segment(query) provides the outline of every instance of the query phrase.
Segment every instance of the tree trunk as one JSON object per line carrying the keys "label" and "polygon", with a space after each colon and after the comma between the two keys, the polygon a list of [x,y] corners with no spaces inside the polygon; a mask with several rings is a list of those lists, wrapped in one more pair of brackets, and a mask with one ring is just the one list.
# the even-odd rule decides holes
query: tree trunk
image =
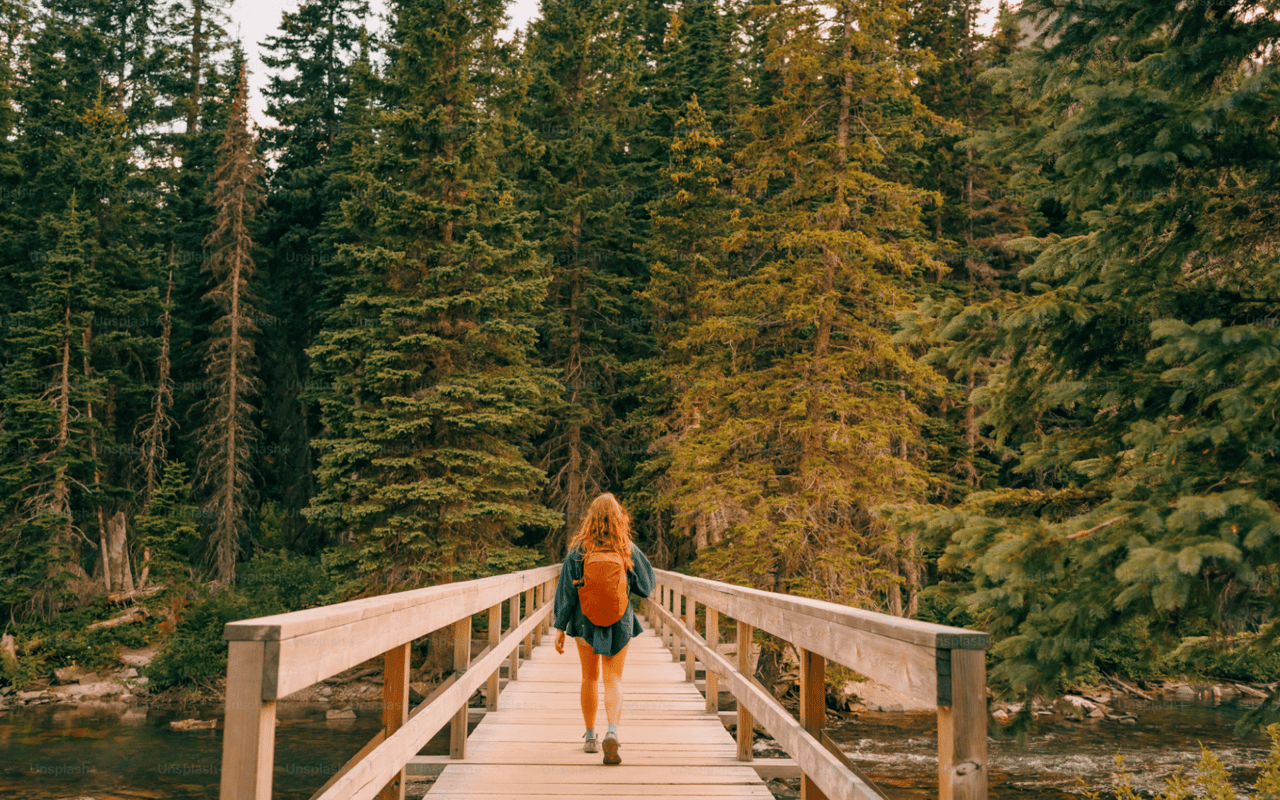
{"label": "tree trunk", "polygon": [[[106,526],[106,534],[108,542],[109,561],[107,566],[111,575],[109,583],[117,587],[117,591],[127,593],[135,590],[128,550],[126,518],[123,511],[117,511]],[[104,567],[104,572],[109,571]]]}

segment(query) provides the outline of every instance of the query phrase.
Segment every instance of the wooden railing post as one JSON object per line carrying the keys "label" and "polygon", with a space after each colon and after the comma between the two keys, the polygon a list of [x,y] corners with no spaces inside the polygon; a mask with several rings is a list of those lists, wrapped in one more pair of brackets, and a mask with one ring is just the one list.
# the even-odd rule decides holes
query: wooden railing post
{"label": "wooden railing post", "polygon": [[[404,643],[384,653],[382,713],[383,730],[385,737],[389,737],[403,725],[408,716],[410,660],[410,643]],[[405,773],[402,767],[398,774],[383,787],[378,796],[379,800],[405,800]]]}
{"label": "wooden railing post", "polygon": [[[508,600],[509,612],[509,629],[514,630],[520,623],[520,594],[517,593]],[[509,669],[508,674],[509,680],[513,681],[518,678],[518,672],[520,652],[520,643],[518,639],[514,645],[509,660]]]}
{"label": "wooden railing post", "polygon": [[987,756],[987,725],[985,651],[978,649],[938,649],[937,654],[939,690],[938,721],[939,800],[985,800],[987,796],[988,771]]}
{"label": "wooden railing post", "polygon": [[[815,738],[821,742],[826,713],[825,696],[825,658],[803,648],[797,648],[799,655],[800,697],[799,701],[800,725]],[[828,800],[827,796],[816,786],[808,775],[803,775],[801,781],[801,800]]]}
{"label": "wooden railing post", "polygon": [[[671,646],[673,661],[678,663],[680,660],[682,638],[678,629],[673,625]],[[672,616],[677,619],[681,616],[681,593],[672,591],[672,598],[673,606],[671,612]]]}
{"label": "wooden railing post", "polygon": [[[535,609],[534,598],[535,589],[531,588],[524,592],[525,602],[525,607],[524,618],[527,618],[533,614]],[[526,659],[531,658],[534,641],[534,634],[532,630],[525,637],[524,655]]]}
{"label": "wooden railing post", "polygon": [[[536,587],[537,608],[541,608],[547,601],[547,589],[548,583],[544,582]],[[540,646],[542,638],[545,634],[548,622],[544,619],[543,621],[539,622],[536,628],[535,641]]]}
{"label": "wooden railing post", "polygon": [[[659,616],[654,623],[655,627],[655,631],[659,637],[661,642],[665,644],[665,621]],[[665,608],[666,587],[662,584],[657,584],[658,599],[657,603],[659,607]]]}
{"label": "wooden railing post", "polygon": [[276,643],[231,640],[229,644],[227,677],[224,704],[224,743],[221,770],[220,800],[270,800],[272,791],[275,725],[275,701],[263,701],[263,679],[267,648]]}
{"label": "wooden railing post", "polygon": [[[719,703],[718,674],[713,671],[709,665],[704,665],[706,692],[706,701],[705,710],[709,713],[718,713]],[[716,653],[719,640],[718,623],[718,612],[709,606],[705,606],[706,618],[706,641],[710,649]]]}
{"label": "wooden railing post", "polygon": [[[739,699],[737,703],[737,756],[739,761],[752,761],[754,740],[752,716]],[[751,677],[750,656],[751,652],[752,626],[739,620],[737,624],[737,654],[738,670],[745,677]]]}
{"label": "wooden railing post", "polygon": [[[697,602],[691,597],[686,597],[685,601],[686,613],[686,626],[689,632],[689,636],[691,639],[695,631]],[[686,681],[691,682],[695,681],[696,661],[694,653],[688,642],[686,642],[685,651],[685,663]]]}
{"label": "wooden railing post", "polygon": [[[501,603],[490,607],[488,614],[488,642],[490,647],[496,649],[500,641],[502,632],[502,612]],[[500,668],[494,670],[488,679],[486,687],[486,710],[490,712],[496,711],[498,707],[497,703],[500,690]]]}
{"label": "wooden railing post", "polygon": [[[467,616],[453,624],[454,652],[454,671],[460,678],[468,669],[471,657],[471,636],[472,630],[471,617]],[[454,759],[465,759],[468,722],[468,700],[464,699],[462,706],[455,714],[451,722],[450,740],[450,756]]]}

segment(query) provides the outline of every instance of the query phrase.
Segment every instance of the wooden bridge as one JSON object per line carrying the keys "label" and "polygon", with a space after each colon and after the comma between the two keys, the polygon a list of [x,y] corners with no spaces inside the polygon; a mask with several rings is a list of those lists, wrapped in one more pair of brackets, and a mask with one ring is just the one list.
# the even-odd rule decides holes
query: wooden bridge
{"label": "wooden bridge", "polygon": [[[404,800],[407,765],[443,767],[427,800],[553,798],[628,800],[669,796],[688,800],[773,797],[760,776],[778,765],[753,764],[753,722],[766,730],[791,757],[783,766],[801,774],[803,800],[870,800],[889,797],[864,776],[822,729],[825,721],[825,663],[831,660],[938,707],[938,796],[943,800],[986,800],[987,787],[985,656],[989,635],[656,570],[658,587],[641,609],[649,624],[628,651],[623,683],[625,704],[620,730],[622,766],[603,767],[600,755],[582,752],[578,659],[571,646],[560,656],[548,645],[553,595],[561,567],[553,566],[227,624],[224,635],[229,641],[221,800],[269,800],[272,794],[276,700],[380,655],[383,661],[382,729],[313,795],[312,800]],[[800,658],[800,704],[798,721],[751,675],[749,642],[756,628],[792,642]],[[410,643],[446,626],[453,629],[454,673],[414,708],[409,703]],[[717,703],[722,690],[736,699],[737,742],[722,723]],[[480,725],[468,736],[468,699],[483,686],[488,703]],[[450,728],[450,756],[434,758],[417,754],[447,724]],[[479,653],[471,653],[473,616],[487,614],[488,642]],[[705,695],[695,687],[699,664],[705,674]]]}

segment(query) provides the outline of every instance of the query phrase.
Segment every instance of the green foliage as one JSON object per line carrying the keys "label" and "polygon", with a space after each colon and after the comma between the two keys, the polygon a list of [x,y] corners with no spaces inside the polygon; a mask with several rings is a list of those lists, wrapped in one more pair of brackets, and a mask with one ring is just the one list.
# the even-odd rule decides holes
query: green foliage
{"label": "green foliage", "polygon": [[1232,784],[1230,772],[1222,761],[1201,744],[1201,756],[1188,778],[1180,767],[1166,781],[1164,788],[1152,798],[1133,787],[1132,774],[1125,768],[1123,755],[1116,755],[1117,772],[1112,789],[1105,794],[1099,791],[1085,792],[1084,796],[1092,800],[1187,800],[1194,797],[1210,800],[1236,800],[1237,796],[1249,800],[1277,800],[1280,796],[1280,724],[1272,724],[1266,730],[1272,741],[1269,756],[1260,766],[1262,771],[1251,792],[1239,794]]}
{"label": "green foliage", "polygon": [[896,2],[873,7],[842,3],[830,21],[815,6],[761,5],[751,11],[769,32],[764,67],[781,90],[740,114],[738,122],[748,132],[729,172],[718,161],[718,141],[694,106],[673,148],[668,197],[652,204],[657,238],[649,297],[656,315],[679,316],[665,344],[677,350],[661,364],[672,399],[656,449],[669,464],[662,477],[660,505],[670,510],[675,531],[694,542],[699,558],[688,569],[719,580],[903,612],[901,585],[918,588],[913,546],[873,520],[870,510],[889,501],[917,496],[926,484],[920,457],[921,404],[939,391],[939,376],[890,339],[893,315],[909,302],[908,285],[935,265],[918,216],[935,195],[897,180],[890,167],[932,118],[913,93],[910,57],[896,45],[903,11]]}
{"label": "green foliage", "polygon": [[156,657],[146,671],[153,688],[162,689],[187,685],[207,685],[226,673],[227,644],[222,635],[227,622],[310,608],[323,603],[332,590],[332,586],[317,560],[279,553],[262,553],[249,560],[237,574],[235,583],[227,587],[201,588],[199,599],[183,611],[181,620],[172,635],[165,639]]}
{"label": "green foliage", "polygon": [[[100,597],[91,602],[48,619],[34,618],[12,625],[7,632],[13,634],[18,650],[16,671],[5,668],[3,678],[20,689],[32,680],[51,678],[54,668],[77,665],[89,672],[118,668],[117,654],[120,649],[144,647],[158,632],[160,616],[155,615],[139,621],[111,627],[88,630],[89,625],[118,615],[122,611],[119,606]],[[144,606],[155,606],[158,601],[152,598]]]}
{"label": "green foliage", "polygon": [[1157,667],[1168,674],[1183,674],[1249,682],[1271,682],[1280,679],[1280,652],[1268,647],[1259,647],[1256,638],[1252,636],[1241,636],[1232,641],[1216,642],[1206,636],[1185,638],[1179,647],[1163,656]]}
{"label": "green foliage", "polygon": [[502,110],[513,87],[502,75],[506,48],[493,37],[501,27],[502,3],[486,1],[470,9],[395,5],[386,80],[382,85],[386,105],[368,113],[377,136],[354,145],[339,177],[353,188],[330,219],[346,279],[346,295],[308,351],[315,374],[329,388],[317,394],[324,426],[316,494],[306,514],[339,536],[325,566],[340,573],[344,593],[380,593],[432,584],[479,570],[489,547],[508,547],[528,531],[542,533],[560,526],[562,518],[538,501],[547,475],[528,461],[528,445],[542,427],[560,386],[534,361],[535,332],[547,286],[547,262],[526,234],[532,216],[516,207],[504,163],[520,145],[519,130]]}
{"label": "green foliage", "polygon": [[[140,566],[144,563],[149,566],[149,580],[158,583],[180,584],[189,580],[189,566],[192,562],[193,550],[200,538],[196,521],[196,507],[190,500],[191,488],[186,464],[171,461],[166,464],[160,485],[152,496],[147,513],[136,516],[133,523],[133,535],[135,559]],[[147,550],[151,551],[149,561],[139,557]]]}

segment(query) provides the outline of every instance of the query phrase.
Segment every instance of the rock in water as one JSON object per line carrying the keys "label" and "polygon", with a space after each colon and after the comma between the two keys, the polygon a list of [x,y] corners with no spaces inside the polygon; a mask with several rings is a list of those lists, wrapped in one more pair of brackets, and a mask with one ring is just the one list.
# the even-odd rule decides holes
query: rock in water
{"label": "rock in water", "polygon": [[335,709],[330,709],[326,711],[326,719],[330,720],[356,719],[356,714],[353,709],[348,708],[339,710]]}
{"label": "rock in water", "polygon": [[1054,711],[1069,719],[1083,719],[1097,708],[1097,704],[1080,696],[1072,695],[1063,695],[1054,704]]}

